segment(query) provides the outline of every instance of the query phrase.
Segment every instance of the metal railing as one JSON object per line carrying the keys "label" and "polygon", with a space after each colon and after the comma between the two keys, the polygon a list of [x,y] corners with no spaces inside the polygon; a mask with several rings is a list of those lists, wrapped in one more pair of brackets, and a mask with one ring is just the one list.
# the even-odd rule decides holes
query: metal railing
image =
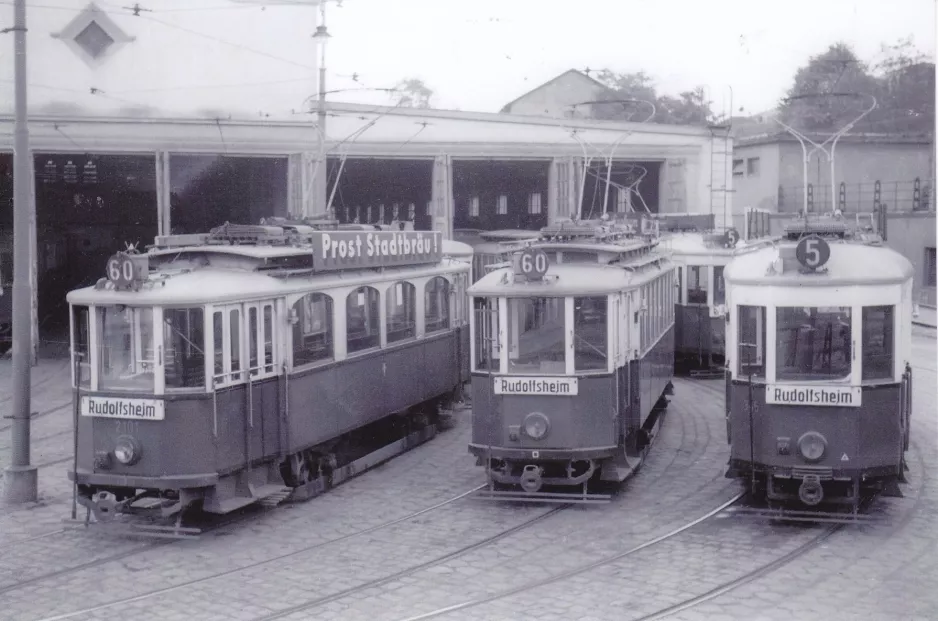
{"label": "metal railing", "polygon": [[[837,207],[844,213],[869,212],[882,203],[888,204],[891,212],[926,211],[935,211],[934,182],[917,178],[909,181],[880,182],[849,184],[842,182],[837,185]],[[783,213],[798,212],[803,204],[804,186],[780,186],[778,190],[778,212]],[[827,212],[831,203],[831,185],[817,185],[809,183],[807,187],[808,212]]]}

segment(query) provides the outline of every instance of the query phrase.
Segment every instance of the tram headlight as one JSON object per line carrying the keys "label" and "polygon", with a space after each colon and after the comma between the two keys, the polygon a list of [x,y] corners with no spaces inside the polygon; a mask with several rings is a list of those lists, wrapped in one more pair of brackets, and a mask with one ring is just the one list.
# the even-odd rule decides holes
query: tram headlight
{"label": "tram headlight", "polygon": [[549,430],[550,426],[548,418],[544,414],[537,412],[532,412],[524,418],[523,427],[524,433],[533,439],[539,440],[545,437]]}
{"label": "tram headlight", "polygon": [[799,450],[803,458],[810,462],[815,462],[820,460],[824,455],[826,448],[826,439],[820,433],[812,431],[804,434],[799,438],[798,443]]}
{"label": "tram headlight", "polygon": [[114,455],[119,462],[125,465],[131,465],[139,460],[141,451],[137,442],[131,436],[122,436],[117,439],[114,450]]}

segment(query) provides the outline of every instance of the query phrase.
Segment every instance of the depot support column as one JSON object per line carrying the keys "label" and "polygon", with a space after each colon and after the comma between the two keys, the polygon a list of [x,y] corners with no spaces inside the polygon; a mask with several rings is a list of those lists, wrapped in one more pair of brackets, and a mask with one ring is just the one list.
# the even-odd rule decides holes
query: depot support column
{"label": "depot support column", "polygon": [[37,472],[35,467],[30,465],[30,402],[32,341],[31,310],[32,290],[30,274],[31,266],[31,250],[30,246],[32,209],[30,181],[29,144],[27,125],[26,28],[26,0],[15,0],[14,9],[15,97],[14,160],[14,267],[13,294],[13,335],[12,464],[4,474],[6,501],[13,503],[33,502],[37,497]]}

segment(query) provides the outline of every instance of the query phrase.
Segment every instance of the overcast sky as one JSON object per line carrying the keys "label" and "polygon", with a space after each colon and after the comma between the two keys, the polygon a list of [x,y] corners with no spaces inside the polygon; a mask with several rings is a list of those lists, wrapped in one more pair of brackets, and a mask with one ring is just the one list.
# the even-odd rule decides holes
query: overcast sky
{"label": "overcast sky", "polygon": [[[910,36],[921,51],[934,58],[936,33],[935,0],[567,0],[471,0],[345,0],[340,8],[330,3],[326,22],[332,37],[327,52],[328,90],[355,87],[348,75],[359,73],[358,87],[388,87],[404,76],[420,78],[435,91],[434,107],[496,112],[506,103],[567,69],[608,68],[622,72],[645,71],[655,77],[660,93],[675,94],[699,84],[709,86],[716,113],[729,106],[727,85],[733,88],[733,109],[754,113],[771,109],[789,86],[797,68],[838,39],[850,43],[864,62],[881,58],[880,44]],[[338,100],[387,103],[387,95],[362,91],[329,95]]]}

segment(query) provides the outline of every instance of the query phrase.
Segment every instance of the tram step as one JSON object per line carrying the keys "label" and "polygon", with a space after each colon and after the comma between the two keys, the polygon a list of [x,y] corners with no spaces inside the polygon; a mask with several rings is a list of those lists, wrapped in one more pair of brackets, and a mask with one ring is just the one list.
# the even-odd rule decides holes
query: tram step
{"label": "tram step", "polygon": [[[276,491],[268,495],[261,499],[260,504],[266,507],[272,508],[278,506],[288,498],[292,494],[294,490],[288,487],[279,487]],[[277,486],[268,486],[272,488]]]}

